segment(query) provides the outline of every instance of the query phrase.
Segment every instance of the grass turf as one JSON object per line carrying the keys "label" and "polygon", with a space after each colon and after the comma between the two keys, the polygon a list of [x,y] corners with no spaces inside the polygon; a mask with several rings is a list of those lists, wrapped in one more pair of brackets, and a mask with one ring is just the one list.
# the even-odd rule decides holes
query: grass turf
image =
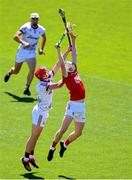
{"label": "grass turf", "polygon": [[[131,28],[132,24],[130,20],[132,16],[131,8],[132,2],[129,0],[79,0],[75,1],[71,0],[63,1],[44,0],[24,1],[20,1],[12,0],[11,5],[8,0],[0,0],[0,13],[1,17],[0,40],[0,78],[1,82],[0,93],[0,143],[0,179],[21,179],[25,178],[30,179],[51,179],[64,178],[87,179],[132,179],[132,174],[131,170],[132,162],[131,154],[132,144],[132,130],[131,121],[132,115],[131,111],[132,101],[132,76],[131,71],[132,67],[131,54],[131,43],[130,39],[132,32]],[[35,11],[39,12],[41,17],[40,22],[47,30],[47,42],[45,50],[46,56],[37,56],[38,60],[37,66],[43,64],[51,69],[56,60],[57,54],[53,46],[57,41],[64,30],[61,20],[57,11],[61,7],[65,8],[67,20],[77,24],[77,30],[79,34],[77,42],[79,71],[81,77],[84,81],[87,95],[86,102],[87,117],[86,124],[82,137],[70,145],[63,159],[58,157],[59,148],[56,150],[54,159],[51,163],[46,160],[49,147],[54,134],[61,124],[61,120],[65,111],[65,105],[68,99],[68,91],[64,88],[55,91],[53,99],[53,108],[51,112],[45,128],[38,142],[36,149],[36,156],[40,169],[33,169],[32,173],[27,173],[23,168],[19,160],[24,152],[25,143],[31,131],[31,113],[32,109],[36,103],[36,98],[35,87],[37,80],[33,80],[31,88],[32,93],[32,97],[26,97],[22,94],[26,79],[27,67],[25,63],[17,76],[12,76],[10,80],[6,85],[2,80],[6,72],[14,63],[15,54],[18,44],[11,39],[13,35],[21,25],[28,21],[29,14]],[[54,80],[59,80],[61,75],[58,73]],[[63,43],[63,49],[67,46],[66,38]],[[64,137],[73,129],[73,124]]]}

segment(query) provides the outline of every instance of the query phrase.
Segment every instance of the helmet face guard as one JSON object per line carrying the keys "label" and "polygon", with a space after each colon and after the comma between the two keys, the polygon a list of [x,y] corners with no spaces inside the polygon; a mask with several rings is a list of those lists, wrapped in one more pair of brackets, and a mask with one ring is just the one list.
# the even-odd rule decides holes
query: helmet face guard
{"label": "helmet face guard", "polygon": [[66,71],[69,73],[72,73],[76,71],[76,65],[73,63],[69,61],[66,61],[65,64]]}
{"label": "helmet face guard", "polygon": [[40,80],[44,80],[45,81],[49,80],[49,70],[45,67],[43,66],[39,68],[35,71],[34,76],[35,74],[35,78],[36,77]]}
{"label": "helmet face guard", "polygon": [[31,25],[35,27],[35,29],[38,25],[39,18],[39,14],[37,13],[32,13],[30,16]]}

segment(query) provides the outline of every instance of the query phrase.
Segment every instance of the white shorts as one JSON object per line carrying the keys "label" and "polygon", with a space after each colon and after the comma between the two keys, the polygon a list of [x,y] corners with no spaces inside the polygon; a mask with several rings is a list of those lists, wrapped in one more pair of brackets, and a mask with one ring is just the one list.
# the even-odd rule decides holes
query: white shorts
{"label": "white shorts", "polygon": [[49,111],[43,111],[38,108],[38,105],[37,105],[33,108],[32,115],[32,120],[33,124],[37,125],[38,126],[44,127],[44,126],[49,115]]}
{"label": "white shorts", "polygon": [[65,115],[65,116],[69,116],[73,117],[76,122],[85,122],[86,117],[85,112],[85,103],[82,103],[73,101],[69,101],[67,104]]}
{"label": "white shorts", "polygon": [[35,50],[30,50],[19,48],[21,49],[18,49],[16,56],[16,62],[19,63],[24,62],[24,61],[32,58],[36,58],[36,54]]}

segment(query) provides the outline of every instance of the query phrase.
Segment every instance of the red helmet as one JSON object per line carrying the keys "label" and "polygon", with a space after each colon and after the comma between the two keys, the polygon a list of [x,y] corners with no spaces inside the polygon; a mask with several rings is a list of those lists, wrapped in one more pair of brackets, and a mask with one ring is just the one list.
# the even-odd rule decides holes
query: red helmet
{"label": "red helmet", "polygon": [[41,67],[40,67],[36,70],[34,74],[35,76],[36,77],[41,80],[46,80],[49,76],[49,72],[47,68],[43,66]]}

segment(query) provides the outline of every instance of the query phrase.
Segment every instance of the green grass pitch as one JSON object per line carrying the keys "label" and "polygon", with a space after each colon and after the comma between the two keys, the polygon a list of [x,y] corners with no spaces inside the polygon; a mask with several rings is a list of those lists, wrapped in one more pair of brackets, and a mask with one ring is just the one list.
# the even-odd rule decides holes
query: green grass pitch
{"label": "green grass pitch", "polygon": [[[132,13],[131,9],[132,5],[132,0],[55,0],[23,0],[19,1],[15,0],[0,0],[0,99],[0,179],[66,179],[70,178],[75,179],[131,179],[132,177],[132,78]],[[18,44],[11,39],[18,28],[29,20],[29,15],[32,11],[40,13],[40,23],[46,28],[47,42],[45,49],[46,56],[41,56],[37,55],[37,67],[42,64],[50,68],[53,66],[57,59],[57,54],[54,45],[64,31],[64,26],[58,12],[60,7],[66,11],[67,21],[71,21],[77,25],[78,38],[77,42],[78,58],[78,67],[81,77],[84,81],[87,95],[86,102],[86,107],[87,115],[85,128],[82,135],[79,139],[69,146],[63,159],[59,159],[59,148],[58,146],[52,163],[47,161],[47,155],[50,144],[53,137],[60,125],[65,111],[65,106],[69,96],[66,87],[54,91],[53,104],[53,108],[51,112],[45,128],[38,142],[35,155],[40,168],[36,169],[32,168],[31,174],[25,171],[20,161],[20,157],[23,156],[26,141],[31,131],[31,113],[32,109],[36,103],[36,94],[35,87],[38,80],[34,78],[31,87],[32,97],[25,97],[23,94],[28,69],[25,62],[20,72],[17,76],[12,76],[8,83],[3,83],[3,78],[6,72],[14,63],[17,48]],[[53,80],[58,81],[61,77],[60,71]],[[67,38],[62,42],[64,50],[67,46]],[[73,128],[73,124],[63,138],[65,139],[68,134]]]}

